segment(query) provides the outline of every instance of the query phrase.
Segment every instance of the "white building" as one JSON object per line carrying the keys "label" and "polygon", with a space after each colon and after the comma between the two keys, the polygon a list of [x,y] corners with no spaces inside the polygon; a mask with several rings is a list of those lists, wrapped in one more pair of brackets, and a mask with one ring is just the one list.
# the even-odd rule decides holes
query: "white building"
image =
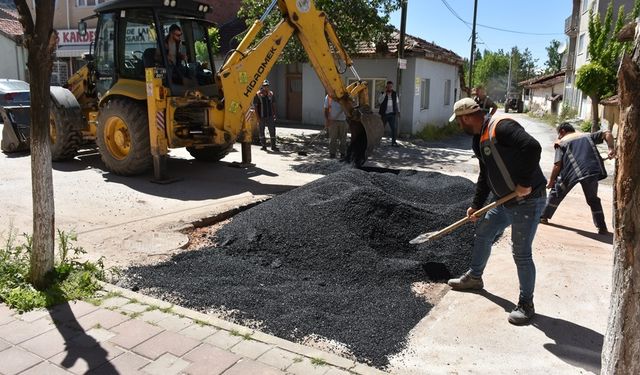
{"label": "white building", "polygon": [[0,78],[18,79],[28,81],[28,72],[26,67],[27,51],[22,45],[22,37],[23,33],[21,24],[18,20],[18,14],[14,6],[0,1],[0,51],[3,51],[0,55]]}
{"label": "white building", "polygon": [[525,90],[524,104],[531,112],[538,113],[544,113],[559,114],[561,105],[563,98],[563,94],[565,78],[565,71],[560,72],[533,78],[519,83]]}
{"label": "white building", "polygon": [[[562,65],[562,69],[566,71],[564,93],[564,98],[563,102],[570,107],[576,109],[580,118],[587,119],[591,117],[591,103],[590,99],[575,87],[576,73],[579,68],[589,61],[587,49],[590,41],[588,33],[589,13],[589,9],[593,10],[594,15],[599,15],[603,20],[610,0],[573,0],[573,7],[571,16],[565,20],[565,33],[568,37],[567,47],[563,55]],[[633,8],[634,0],[613,0],[613,17],[612,28],[615,24],[619,7],[624,4],[625,13],[629,13]]]}
{"label": "white building", "polygon": [[[406,69],[402,70],[402,82],[396,83],[398,62],[397,55],[398,37],[397,33],[382,53],[373,46],[364,46],[353,59],[355,67],[360,77],[368,82],[369,88],[370,105],[377,111],[378,106],[377,97],[383,91],[387,80],[394,81],[394,87],[398,92],[400,104],[400,133],[408,134],[416,133],[427,125],[440,126],[447,124],[455,101],[460,98],[461,76],[463,59],[453,52],[408,34],[405,39],[405,49]],[[325,122],[322,108],[325,91],[313,68],[306,62],[302,64],[277,65],[269,76],[272,89],[278,97],[279,118],[319,126]],[[355,78],[348,70],[343,76],[346,84]]]}

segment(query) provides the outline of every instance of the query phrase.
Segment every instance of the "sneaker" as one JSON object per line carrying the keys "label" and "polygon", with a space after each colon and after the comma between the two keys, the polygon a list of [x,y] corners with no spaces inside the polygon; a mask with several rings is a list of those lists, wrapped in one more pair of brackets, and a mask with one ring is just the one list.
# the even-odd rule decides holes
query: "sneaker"
{"label": "sneaker", "polygon": [[264,144],[261,148],[262,151],[267,151],[267,146],[265,145]]}
{"label": "sneaker", "polygon": [[279,152],[280,150],[278,147],[274,146],[273,147],[272,145],[271,150],[275,152]]}
{"label": "sneaker", "polygon": [[540,223],[543,224],[549,224],[549,222],[547,218],[540,218]]}
{"label": "sneaker", "polygon": [[527,303],[519,302],[515,309],[509,314],[508,318],[508,322],[515,325],[523,325],[528,323],[535,314],[535,311],[533,303]]}
{"label": "sneaker", "polygon": [[481,277],[475,277],[471,275],[471,271],[467,271],[466,273],[459,278],[453,279],[448,280],[448,285],[452,287],[454,290],[458,290],[473,289],[478,290],[483,289],[483,281]]}

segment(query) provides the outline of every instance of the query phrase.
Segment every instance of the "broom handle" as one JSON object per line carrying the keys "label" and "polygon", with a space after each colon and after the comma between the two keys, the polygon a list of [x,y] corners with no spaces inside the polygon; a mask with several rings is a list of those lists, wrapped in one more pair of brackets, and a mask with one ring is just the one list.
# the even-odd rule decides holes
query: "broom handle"
{"label": "broom handle", "polygon": [[[478,217],[483,214],[496,207],[501,205],[514,198],[517,197],[517,193],[515,191],[503,197],[476,211],[471,215]],[[431,235],[429,238],[430,240],[437,238],[454,230],[466,223],[470,220],[470,216],[465,216],[464,218]]]}

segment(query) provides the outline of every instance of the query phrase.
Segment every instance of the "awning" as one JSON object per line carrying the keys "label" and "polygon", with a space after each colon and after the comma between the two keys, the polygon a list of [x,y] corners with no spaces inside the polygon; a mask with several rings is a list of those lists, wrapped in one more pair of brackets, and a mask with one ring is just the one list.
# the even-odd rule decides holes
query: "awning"
{"label": "awning", "polygon": [[87,45],[81,44],[83,45],[67,45],[58,47],[55,53],[57,57],[82,57],[84,53],[88,53],[90,49],[90,44],[85,44]]}

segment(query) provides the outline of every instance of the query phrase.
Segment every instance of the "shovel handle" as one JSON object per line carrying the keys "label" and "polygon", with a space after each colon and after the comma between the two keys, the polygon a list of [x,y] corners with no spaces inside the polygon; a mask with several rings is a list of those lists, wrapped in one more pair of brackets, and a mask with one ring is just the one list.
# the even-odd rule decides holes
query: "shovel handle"
{"label": "shovel handle", "polygon": [[[505,203],[510,200],[517,197],[517,193],[515,191],[489,204],[478,210],[471,215],[478,217],[484,214],[490,210]],[[432,234],[429,238],[430,240],[437,238],[454,230],[466,223],[470,220],[470,216],[465,216],[465,217],[437,232]]]}

